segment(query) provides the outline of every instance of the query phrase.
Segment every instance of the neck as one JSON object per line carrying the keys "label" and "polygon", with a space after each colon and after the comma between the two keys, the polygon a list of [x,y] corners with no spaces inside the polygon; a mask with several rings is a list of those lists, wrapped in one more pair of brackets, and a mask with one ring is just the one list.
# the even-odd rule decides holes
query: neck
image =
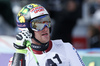
{"label": "neck", "polygon": [[[40,45],[33,44],[31,45],[32,51],[36,54],[44,54],[42,53],[47,52],[51,50],[52,46],[52,42],[50,40],[49,42],[46,47],[45,45],[44,47]],[[42,48],[43,48],[43,49],[42,50]]]}
{"label": "neck", "polygon": [[32,38],[32,43],[37,45],[41,45],[41,44],[37,42],[33,39]]}
{"label": "neck", "polygon": [[[33,39],[32,38],[32,43],[37,45],[41,45],[41,44]],[[49,41],[45,43],[42,43],[42,45],[48,43]]]}

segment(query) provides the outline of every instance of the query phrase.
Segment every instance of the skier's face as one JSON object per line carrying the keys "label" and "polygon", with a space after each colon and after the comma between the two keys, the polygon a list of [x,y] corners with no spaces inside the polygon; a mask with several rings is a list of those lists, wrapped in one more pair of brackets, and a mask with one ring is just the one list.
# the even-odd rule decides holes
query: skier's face
{"label": "skier's face", "polygon": [[35,35],[35,38],[39,40],[40,42],[45,43],[49,41],[50,40],[50,36],[49,29],[50,28],[44,27],[44,29],[40,31],[34,31]]}

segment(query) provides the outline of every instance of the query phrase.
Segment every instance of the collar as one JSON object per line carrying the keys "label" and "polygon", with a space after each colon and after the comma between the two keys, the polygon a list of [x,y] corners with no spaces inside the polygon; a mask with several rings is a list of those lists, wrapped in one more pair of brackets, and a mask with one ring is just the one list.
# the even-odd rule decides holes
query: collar
{"label": "collar", "polygon": [[51,50],[52,46],[52,42],[50,40],[47,44],[43,45],[39,45],[33,44],[31,45],[32,51],[36,54],[41,54],[46,53]]}

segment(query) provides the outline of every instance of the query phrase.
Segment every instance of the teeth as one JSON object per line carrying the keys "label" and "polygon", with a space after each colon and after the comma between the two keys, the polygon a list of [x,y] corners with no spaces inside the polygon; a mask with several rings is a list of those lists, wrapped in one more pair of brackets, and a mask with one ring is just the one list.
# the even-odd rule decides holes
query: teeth
{"label": "teeth", "polygon": [[47,35],[47,34],[48,33],[44,34]]}
{"label": "teeth", "polygon": [[41,34],[43,35],[47,35],[47,33],[45,34]]}

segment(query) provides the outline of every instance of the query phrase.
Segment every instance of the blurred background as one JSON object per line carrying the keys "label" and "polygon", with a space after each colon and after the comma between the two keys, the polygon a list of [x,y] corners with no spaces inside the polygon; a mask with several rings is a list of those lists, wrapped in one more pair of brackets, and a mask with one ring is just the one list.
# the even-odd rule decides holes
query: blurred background
{"label": "blurred background", "polygon": [[13,42],[15,41],[15,36],[19,31],[16,25],[16,18],[17,14],[21,9],[24,6],[31,3],[36,3],[40,4],[46,8],[50,14],[50,15],[52,22],[50,30],[51,30],[50,35],[51,33],[51,39],[53,40],[57,39],[61,39],[65,42],[70,42],[77,50],[83,61],[86,65],[87,66],[100,66],[100,0],[0,0],[0,66],[7,66],[9,61],[10,57],[12,57],[15,50],[13,46]]}

